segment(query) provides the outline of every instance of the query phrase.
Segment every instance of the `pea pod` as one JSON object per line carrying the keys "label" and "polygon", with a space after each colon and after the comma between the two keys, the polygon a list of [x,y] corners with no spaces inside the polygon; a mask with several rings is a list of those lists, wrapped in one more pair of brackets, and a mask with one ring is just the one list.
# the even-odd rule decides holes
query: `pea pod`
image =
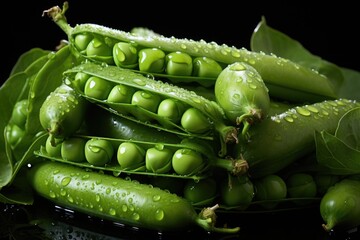
{"label": "pea pod", "polygon": [[[336,98],[338,87],[341,81],[335,82],[313,70],[286,59],[274,55],[251,51],[244,48],[237,48],[228,46],[225,44],[220,45],[214,42],[206,42],[203,40],[198,41],[186,39],[180,39],[173,37],[166,37],[159,34],[135,34],[95,24],[78,24],[72,28],[66,21],[65,13],[68,8],[68,4],[66,1],[62,9],[58,7],[54,7],[44,11],[67,35],[69,42],[73,49],[74,53],[83,58],[88,58],[74,43],[78,35],[90,35],[94,38],[100,38],[111,47],[117,42],[134,43],[139,50],[157,48],[164,52],[166,55],[175,52],[179,52],[189,55],[193,58],[200,57],[206,57],[211,59],[223,66],[236,62],[244,62],[248,63],[258,71],[267,85],[271,89],[270,93],[281,98],[287,98],[298,101],[317,101]],[[216,78],[211,78],[202,79],[198,77],[186,77],[180,76],[180,79],[192,80],[207,86],[214,86]],[[164,78],[170,75],[163,74]],[[176,76],[171,76],[172,79]]]}
{"label": "pea pod", "polygon": [[[201,179],[210,174],[213,169],[221,169],[225,170],[233,175],[243,175],[248,169],[247,163],[241,159],[218,158],[211,145],[205,141],[193,139],[184,139],[178,143],[154,142],[148,142],[141,140],[107,138],[95,136],[87,136],[76,134],[62,141],[61,156],[53,154],[53,149],[46,145],[35,151],[35,155],[45,158],[89,168],[99,169],[113,172],[117,174],[125,173],[137,175],[160,176],[164,177],[177,178]],[[95,141],[100,143],[89,148],[88,144]],[[101,156],[100,160],[90,160],[97,159]],[[92,156],[89,160],[90,153]],[[83,161],[85,158],[87,162]]]}
{"label": "pea pod", "polygon": [[315,145],[314,134],[316,130],[324,130],[330,132],[335,132],[338,122],[342,115],[351,109],[359,106],[358,102],[352,100],[342,99],[336,100],[327,100],[317,103],[293,107],[282,113],[276,114],[268,117],[259,123],[251,127],[248,132],[249,139],[239,137],[239,143],[234,146],[233,156],[238,158],[242,157],[249,165],[249,174],[254,178],[261,177],[270,174],[275,173],[299,159],[300,159],[315,150]]}
{"label": "pea pod", "polygon": [[127,180],[117,177],[92,171],[87,171],[81,168],[66,164],[48,161],[44,161],[36,164],[29,170],[28,177],[32,187],[37,194],[61,206],[86,213],[88,215],[110,220],[136,227],[159,231],[169,231],[190,230],[196,226],[211,232],[234,233],[239,231],[239,227],[231,228],[222,228],[216,227],[216,216],[214,210],[218,207],[205,208],[198,214],[190,203],[190,202],[176,195],[160,189],[135,181]]}
{"label": "pea pod", "polygon": [[360,181],[352,179],[343,179],[328,189],[322,198],[320,204],[320,213],[325,223],[321,225],[326,231],[335,230],[349,230],[360,225]]}
{"label": "pea pod", "polygon": [[251,66],[245,63],[236,62],[227,66],[219,75],[216,81],[214,89],[216,100],[220,106],[224,109],[226,117],[236,125],[244,124],[242,134],[245,135],[249,126],[264,119],[268,114],[270,106],[270,99],[267,88],[258,72]]}
{"label": "pea pod", "polygon": [[86,106],[87,102],[76,93],[75,90],[70,87],[64,83],[59,86],[52,92],[48,96],[43,103],[40,108],[39,115],[39,119],[42,126],[53,138],[51,141],[55,146],[55,138],[63,139],[73,134],[79,129],[83,122],[85,116]]}
{"label": "pea pod", "polygon": [[[172,125],[180,130],[175,133],[184,135],[188,137],[209,137],[211,139],[218,136],[221,143],[221,148],[219,152],[220,156],[226,156],[226,143],[232,143],[237,141],[237,128],[229,123],[222,108],[215,102],[198,95],[195,93],[177,86],[153,79],[144,76],[126,69],[119,68],[114,66],[104,66],[89,62],[77,66],[64,72],[67,81],[72,82],[77,73],[82,72],[86,74],[104,79],[114,84],[122,84],[144,91],[151,93],[153,95],[158,95],[161,99],[168,98],[174,99],[188,106],[197,110],[196,112],[205,116],[199,121],[206,121],[200,125],[196,124],[197,127],[203,128],[204,125],[209,125],[210,129],[204,133],[203,129],[198,135],[196,132],[189,132],[165,117],[160,116],[153,112],[130,103],[111,103],[86,96],[86,95],[79,91],[84,97],[96,103],[109,106],[114,109],[123,109],[123,112],[129,112],[138,117],[142,114],[149,118],[155,119],[164,126]],[[129,119],[139,122],[136,118],[130,117]],[[160,128],[160,129],[170,131],[168,127]],[[146,124],[150,121],[141,121]]]}

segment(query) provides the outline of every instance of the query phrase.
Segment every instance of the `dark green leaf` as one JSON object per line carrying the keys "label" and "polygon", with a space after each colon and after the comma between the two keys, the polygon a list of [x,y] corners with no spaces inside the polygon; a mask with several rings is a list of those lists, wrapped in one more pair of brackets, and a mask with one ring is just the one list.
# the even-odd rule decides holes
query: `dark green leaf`
{"label": "dark green leaf", "polygon": [[350,147],[360,151],[360,107],[352,109],[351,110],[344,114],[340,120],[339,121],[338,126],[335,133],[335,136],[340,139],[346,144]]}
{"label": "dark green leaf", "polygon": [[345,98],[352,99],[360,101],[360,72],[351,69],[345,68],[341,68],[344,78],[344,80],[339,90],[339,97],[341,98]]}
{"label": "dark green leaf", "polygon": [[291,38],[285,34],[279,31],[268,26],[266,22],[264,16],[255,29],[251,37],[250,45],[252,51],[261,52],[268,54],[273,54],[277,56],[285,58],[297,63],[303,66],[314,70],[328,77],[332,82],[336,86],[341,86],[343,79],[343,75],[340,67],[332,63],[325,60],[318,56],[313,54],[303,47],[301,43]]}
{"label": "dark green leaf", "polygon": [[28,66],[29,66],[38,59],[50,53],[52,51],[42,49],[40,48],[33,48],[25,52],[21,55],[20,56],[13,67],[12,68],[10,75],[11,76],[16,73],[25,71]]}
{"label": "dark green leaf", "polygon": [[350,147],[341,140],[335,136],[325,131],[318,132],[318,130],[315,134],[316,152],[318,164],[328,169],[328,173],[340,175],[360,174],[360,152],[355,149]]}

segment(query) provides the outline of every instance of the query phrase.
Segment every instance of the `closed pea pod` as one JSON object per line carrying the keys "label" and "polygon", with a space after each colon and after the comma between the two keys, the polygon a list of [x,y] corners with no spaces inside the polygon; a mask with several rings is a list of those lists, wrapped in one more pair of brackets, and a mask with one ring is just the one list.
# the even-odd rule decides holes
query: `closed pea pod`
{"label": "closed pea pod", "polygon": [[[216,220],[215,210],[217,206],[210,208],[205,208],[198,214],[190,203],[186,200],[176,195],[160,189],[145,184],[87,170],[66,164],[48,161],[44,161],[38,163],[29,170],[28,178],[35,192],[41,196],[61,206],[85,213],[89,215],[102,218],[136,227],[159,231],[170,231],[189,230],[197,226],[209,231],[213,232],[234,233],[239,231],[239,227],[231,228],[220,228],[216,227]],[[61,194],[65,191],[68,194]],[[135,211],[130,211],[131,207]]]}
{"label": "closed pea pod", "polygon": [[359,106],[358,102],[346,99],[339,99],[337,100],[327,100],[317,103],[293,107],[284,112],[269,116],[259,123],[252,126],[248,131],[249,140],[239,136],[239,143],[234,146],[233,151],[234,157],[243,158],[249,164],[249,174],[254,178],[262,177],[269,174],[275,173],[299,159],[314,151],[315,147],[315,142],[314,135],[315,131],[323,130],[331,132],[335,132],[339,120],[344,113],[351,109]]}
{"label": "closed pea pod", "polygon": [[326,231],[337,230],[349,230],[360,225],[360,181],[355,179],[343,179],[328,189],[322,198],[320,204],[320,212],[321,216],[324,221],[322,225]]}
{"label": "closed pea pod", "polygon": [[51,141],[55,146],[55,138],[65,138],[71,135],[77,131],[82,124],[84,119],[87,106],[86,100],[76,93],[74,89],[64,83],[58,87],[46,98],[41,106],[39,114],[39,119],[42,127],[49,132],[50,136],[54,139]]}
{"label": "closed pea pod", "polygon": [[245,63],[237,62],[227,66],[218,76],[214,88],[216,100],[224,110],[227,117],[236,125],[244,124],[242,134],[245,135],[249,126],[263,119],[267,116],[270,106],[270,98],[268,93],[268,89],[257,71],[251,66]]}

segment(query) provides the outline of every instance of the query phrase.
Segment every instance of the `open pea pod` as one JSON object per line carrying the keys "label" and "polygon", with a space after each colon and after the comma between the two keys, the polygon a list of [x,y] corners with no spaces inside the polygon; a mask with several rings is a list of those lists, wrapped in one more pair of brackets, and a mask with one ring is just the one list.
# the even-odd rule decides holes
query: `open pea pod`
{"label": "open pea pod", "polygon": [[78,24],[71,28],[66,20],[65,13],[68,8],[68,4],[66,1],[62,9],[56,6],[45,11],[63,31],[67,34],[69,43],[74,53],[78,57],[131,69],[142,72],[150,73],[155,76],[164,77],[174,82],[189,81],[196,82],[206,86],[213,86],[218,75],[226,65],[236,62],[246,62],[257,70],[265,82],[273,90],[268,93],[274,97],[303,102],[315,102],[326,99],[333,99],[337,97],[339,82],[332,80],[312,69],[276,55],[252,51],[242,48],[231,47],[225,44],[219,44],[202,40],[198,41],[187,39],[180,39],[173,37],[166,37],[159,34],[152,34],[135,32],[135,34],[95,24]]}
{"label": "open pea pod", "polygon": [[180,143],[175,144],[163,142],[150,142],[127,139],[109,138],[93,136],[78,135],[74,135],[58,143],[55,147],[44,143],[39,149],[35,151],[35,155],[49,159],[64,162],[82,167],[91,168],[113,172],[116,176],[122,173],[164,177],[192,179],[196,180],[204,178],[211,174],[211,169],[216,168],[224,169],[234,174],[240,174],[247,170],[246,162],[242,160],[234,160],[218,158],[209,144],[201,140],[193,139],[185,139]]}
{"label": "open pea pod", "polygon": [[[187,137],[210,138],[219,136],[221,147],[218,155],[222,156],[226,156],[226,144],[236,142],[237,140],[237,129],[235,126],[228,124],[228,120],[225,116],[223,109],[214,101],[209,100],[193,92],[177,86],[144,76],[126,69],[115,67],[117,66],[101,65],[91,62],[87,62],[69,69],[64,72],[65,80],[81,93],[84,97],[101,105],[107,105],[113,112],[124,116],[128,114],[128,118],[138,122],[174,132]],[[99,87],[99,91],[94,95],[86,94],[87,89],[86,84],[90,85],[89,89],[93,92],[97,85],[105,85],[110,83],[113,85],[124,85],[129,87],[135,89],[135,93],[131,96],[132,100],[126,103],[117,103],[109,104],[108,96],[104,96],[100,100],[98,93],[104,94],[104,87]],[[182,111],[181,123],[175,124],[167,117],[159,116],[159,108],[160,102],[166,99],[171,99],[180,103],[187,108]],[[157,101],[159,105],[154,106],[150,112],[147,107],[142,105],[138,102],[134,103],[134,97],[137,91],[141,91],[143,96],[152,106],[156,101],[148,96],[151,95],[157,96]],[[76,75],[80,73],[85,74],[89,77],[86,81],[85,90],[81,89],[76,81]],[[151,124],[151,120],[156,120],[159,124]],[[168,126],[176,126],[177,128],[171,128]],[[95,76],[96,81],[93,81]]]}

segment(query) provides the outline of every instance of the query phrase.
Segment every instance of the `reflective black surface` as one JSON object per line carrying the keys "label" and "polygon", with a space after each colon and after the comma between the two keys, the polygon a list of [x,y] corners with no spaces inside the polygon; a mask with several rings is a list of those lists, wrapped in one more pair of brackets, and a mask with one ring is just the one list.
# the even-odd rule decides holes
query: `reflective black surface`
{"label": "reflective black surface", "polygon": [[301,209],[282,212],[261,214],[255,213],[240,214],[218,213],[218,224],[221,225],[226,222],[239,225],[241,229],[239,233],[235,235],[231,235],[208,233],[200,229],[196,228],[187,232],[171,232],[161,233],[149,230],[135,228],[118,223],[106,221],[56,206],[46,200],[40,198],[35,200],[35,204],[30,206],[14,205],[1,205],[0,218],[0,239],[25,240],[53,240],[71,240],[78,239],[87,240],[91,239],[102,240],[156,239],[160,240],[175,239],[194,239],[213,240],[222,239],[226,240],[245,239],[252,239],[321,240],[355,240],[360,239],[360,229],[357,228],[342,232],[332,232],[328,233],[323,230],[321,226],[322,221],[316,206]]}

